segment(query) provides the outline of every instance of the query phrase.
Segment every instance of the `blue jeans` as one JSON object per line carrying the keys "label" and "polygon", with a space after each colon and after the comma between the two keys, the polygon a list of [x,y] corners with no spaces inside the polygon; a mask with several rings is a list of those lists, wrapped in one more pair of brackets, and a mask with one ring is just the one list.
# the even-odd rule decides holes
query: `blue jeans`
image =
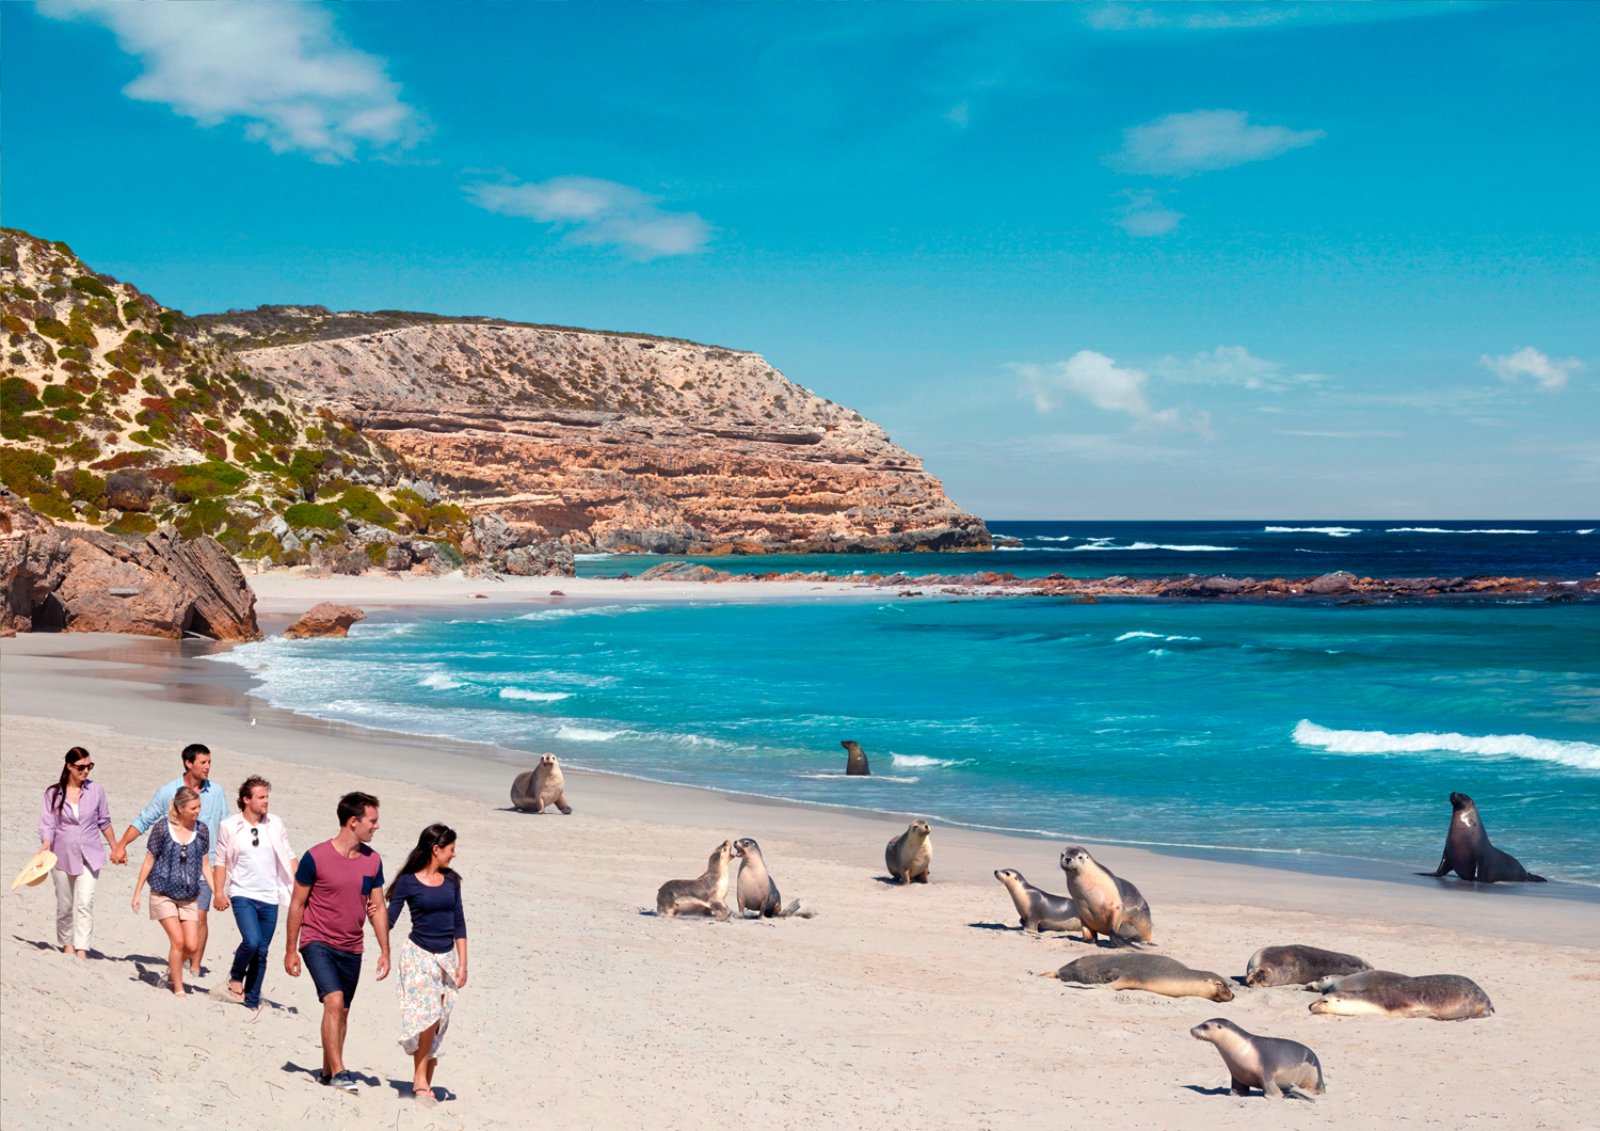
{"label": "blue jeans", "polygon": [[242,983],[244,987],[244,1004],[251,1009],[259,1007],[263,982],[269,958],[269,950],[279,913],[279,905],[235,896],[230,902],[241,938],[233,959],[230,981]]}

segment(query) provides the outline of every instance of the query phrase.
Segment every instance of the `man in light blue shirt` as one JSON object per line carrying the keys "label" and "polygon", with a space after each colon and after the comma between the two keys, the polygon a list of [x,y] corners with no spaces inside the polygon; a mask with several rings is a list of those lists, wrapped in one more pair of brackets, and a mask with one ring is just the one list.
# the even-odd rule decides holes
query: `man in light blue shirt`
{"label": "man in light blue shirt", "polygon": [[[171,802],[179,787],[187,786],[198,793],[201,804],[200,819],[208,828],[211,850],[215,851],[218,840],[220,822],[227,816],[227,804],[221,789],[210,781],[212,755],[205,745],[196,743],[185,747],[181,753],[185,773],[157,789],[134,822],[127,828],[110,855],[114,864],[127,863],[127,846],[145,833],[158,821],[166,819]],[[209,902],[203,890],[199,898],[199,940],[192,967],[194,974],[199,975],[208,936],[208,918]],[[204,866],[210,871],[212,854],[208,852]]]}

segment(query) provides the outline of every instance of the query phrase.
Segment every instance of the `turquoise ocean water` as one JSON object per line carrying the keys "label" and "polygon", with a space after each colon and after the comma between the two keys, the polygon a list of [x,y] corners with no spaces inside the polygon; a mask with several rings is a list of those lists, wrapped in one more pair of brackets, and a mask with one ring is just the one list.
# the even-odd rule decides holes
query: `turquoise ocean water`
{"label": "turquoise ocean water", "polygon": [[[976,826],[1197,851],[1216,849],[1255,854],[1263,862],[1333,867],[1354,860],[1390,862],[1400,871],[1433,867],[1443,842],[1452,789],[1475,797],[1494,841],[1546,876],[1600,885],[1600,603],[1514,602],[1358,606],[1282,603],[1072,602],[1040,599],[902,600],[790,604],[545,608],[495,619],[435,619],[362,623],[346,641],[266,641],[226,653],[262,681],[256,695],[303,714],[392,730],[497,743],[514,751],[555,751],[567,765],[819,803],[924,814]],[[858,739],[872,758],[873,778],[843,778],[842,738]],[[1545,575],[1590,576],[1587,543]],[[965,562],[918,555],[918,571]]]}

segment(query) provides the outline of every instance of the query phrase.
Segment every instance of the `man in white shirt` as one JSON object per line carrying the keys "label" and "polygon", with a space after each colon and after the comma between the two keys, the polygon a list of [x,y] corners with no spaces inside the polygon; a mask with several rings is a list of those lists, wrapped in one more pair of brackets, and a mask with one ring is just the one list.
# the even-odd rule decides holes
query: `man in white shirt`
{"label": "man in white shirt", "polygon": [[237,801],[240,812],[221,822],[214,871],[217,910],[232,910],[242,939],[234,954],[228,985],[230,997],[253,1011],[259,1009],[269,949],[275,930],[280,906],[292,891],[295,860],[283,821],[269,813],[271,783],[259,776],[248,777],[239,789]]}

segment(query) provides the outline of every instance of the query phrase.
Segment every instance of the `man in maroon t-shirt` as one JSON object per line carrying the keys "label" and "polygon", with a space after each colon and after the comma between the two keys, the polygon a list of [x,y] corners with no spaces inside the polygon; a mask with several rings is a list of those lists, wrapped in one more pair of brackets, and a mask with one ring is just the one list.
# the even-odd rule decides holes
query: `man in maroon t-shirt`
{"label": "man in maroon t-shirt", "polygon": [[324,1009],[321,1027],[323,1062],[319,1082],[357,1093],[358,1077],[344,1067],[342,1056],[349,1011],[360,977],[364,937],[363,918],[371,922],[380,948],[376,976],[381,982],[390,971],[389,925],[382,895],[384,875],[380,856],[368,846],[379,826],[377,797],[354,791],[341,798],[336,811],[341,827],[335,838],[312,847],[300,859],[288,915],[285,969],[291,977],[299,977],[303,958]]}

